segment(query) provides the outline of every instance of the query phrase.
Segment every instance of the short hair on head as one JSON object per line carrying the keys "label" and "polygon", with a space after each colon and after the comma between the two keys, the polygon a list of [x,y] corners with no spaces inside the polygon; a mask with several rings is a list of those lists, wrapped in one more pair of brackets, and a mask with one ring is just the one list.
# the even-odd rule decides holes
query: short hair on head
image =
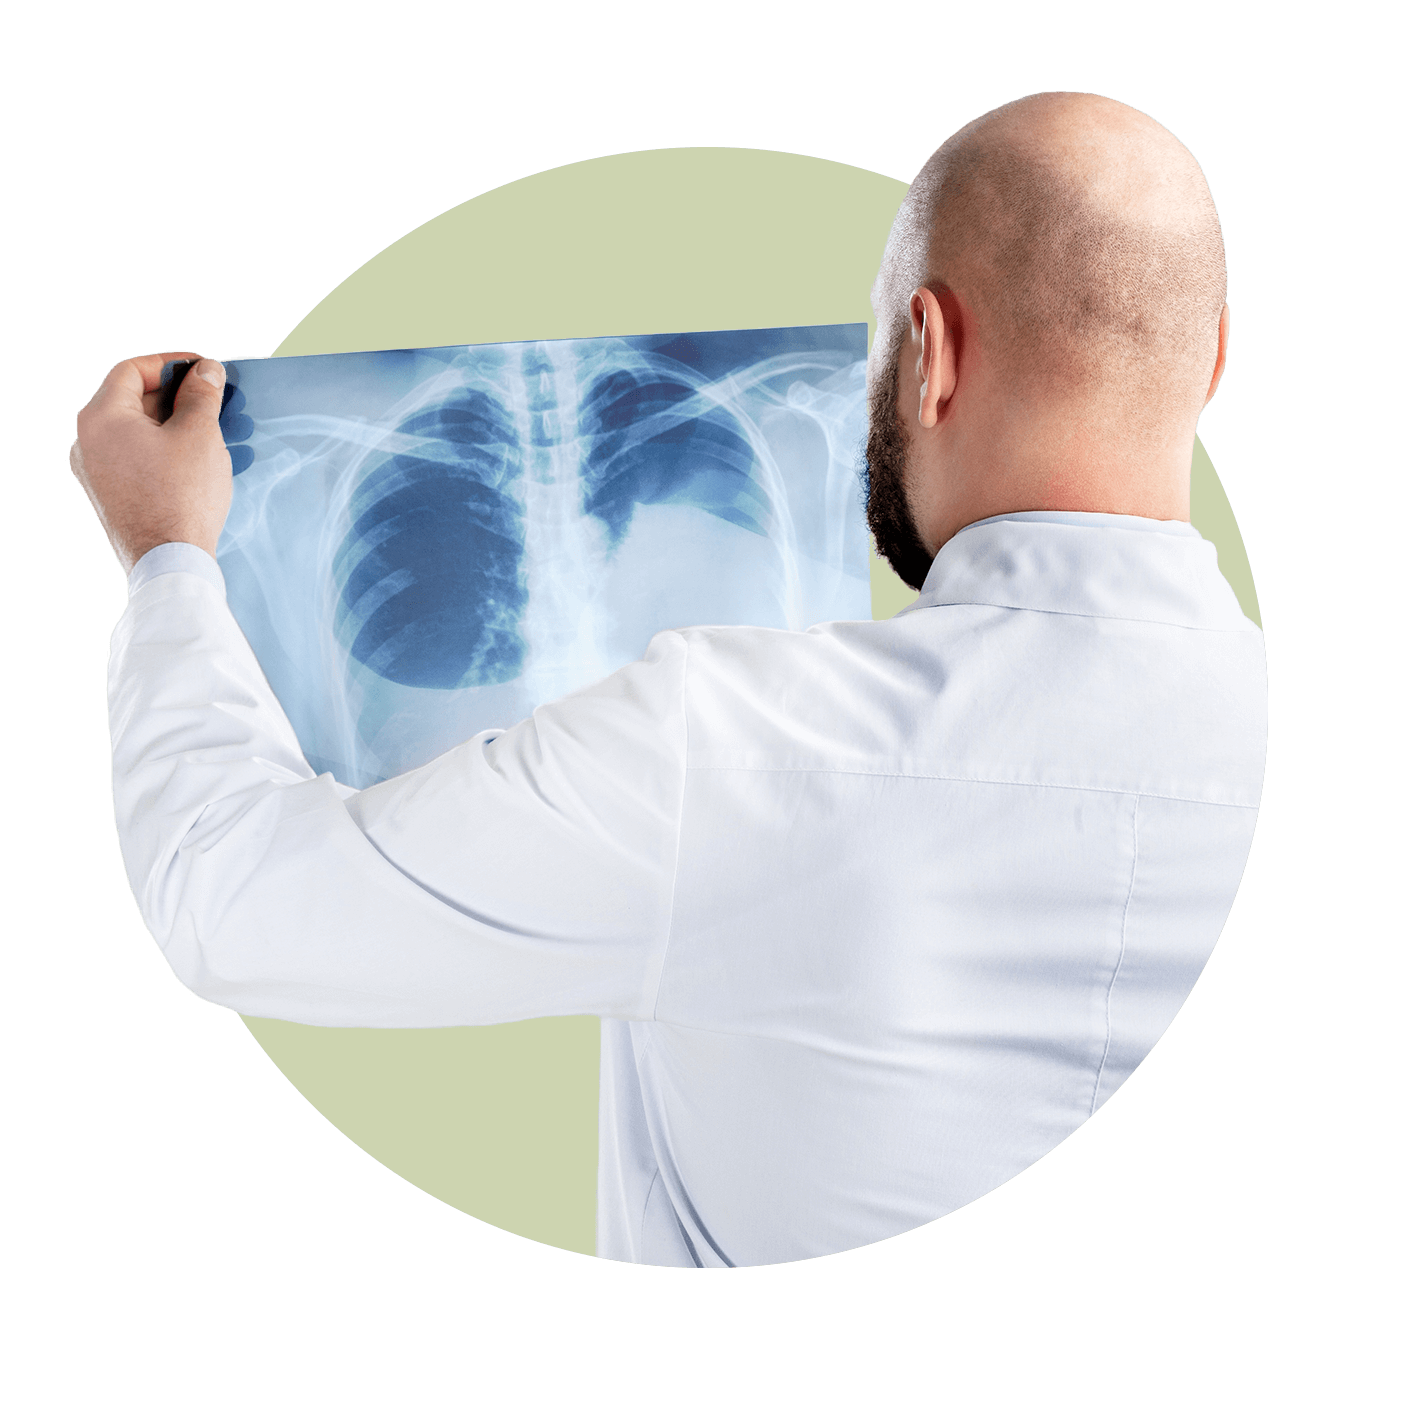
{"label": "short hair on head", "polygon": [[1006,105],[965,126],[934,154],[912,185],[897,222],[896,258],[907,285],[942,283],[955,290],[978,317],[979,336],[1017,379],[1051,391],[1097,392],[1158,413],[1202,403],[1216,355],[1218,320],[1227,294],[1222,232],[1206,181],[1191,154],[1160,125],[1122,104],[1088,95],[1041,94]]}

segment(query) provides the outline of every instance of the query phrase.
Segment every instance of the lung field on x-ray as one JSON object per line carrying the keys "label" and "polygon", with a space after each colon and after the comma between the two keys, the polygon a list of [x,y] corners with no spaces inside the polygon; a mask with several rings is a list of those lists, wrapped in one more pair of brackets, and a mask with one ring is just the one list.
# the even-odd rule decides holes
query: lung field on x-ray
{"label": "lung field on x-ray", "polygon": [[582,503],[585,511],[603,520],[615,545],[623,538],[637,505],[671,503],[695,505],[755,533],[770,534],[772,502],[754,477],[755,454],[734,417],[719,407],[707,403],[689,382],[658,370],[615,369],[595,379],[581,416],[588,442],[584,465]]}
{"label": "lung field on x-ray", "polygon": [[514,487],[522,466],[520,440],[505,407],[484,391],[457,387],[441,402],[415,412],[398,423],[393,433],[412,444],[373,469],[354,491],[348,511],[352,524],[334,559],[333,572],[340,591],[335,628],[354,659],[387,680],[412,687],[445,688],[505,682],[520,674],[526,650],[519,623],[527,598],[522,566],[525,514]]}
{"label": "lung field on x-ray", "polygon": [[404,417],[392,431],[400,450],[365,475],[350,499],[351,526],[332,566],[340,594],[335,627],[353,657],[385,680],[413,687],[450,688],[506,682],[520,674],[527,654],[522,628],[530,575],[566,575],[575,557],[562,534],[552,559],[538,567],[524,565],[526,497],[533,494],[541,527],[567,530],[576,519],[594,516],[605,528],[610,553],[623,541],[638,505],[692,505],[761,536],[772,533],[772,500],[756,479],[757,455],[733,413],[701,392],[691,373],[665,358],[594,372],[600,361],[571,346],[530,346],[521,354],[519,379],[506,380],[503,395],[456,385],[440,401]]}
{"label": "lung field on x-ray", "polygon": [[869,616],[867,544],[855,472],[864,423],[864,326],[542,342],[237,362],[229,367],[245,409],[223,420],[237,475],[231,516],[219,552],[231,603],[312,764],[358,787],[410,768],[487,727],[509,726],[543,702],[596,680],[642,652],[653,632],[694,623],[752,623],[797,628],[827,618]]}

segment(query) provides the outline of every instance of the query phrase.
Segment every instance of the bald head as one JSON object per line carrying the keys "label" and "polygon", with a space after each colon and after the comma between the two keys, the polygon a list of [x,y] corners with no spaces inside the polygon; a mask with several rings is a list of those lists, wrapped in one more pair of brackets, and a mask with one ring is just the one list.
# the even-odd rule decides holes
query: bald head
{"label": "bald head", "polygon": [[1033,394],[1092,398],[1143,422],[1198,415],[1212,374],[1226,283],[1223,246],[1217,214],[1203,174],[1189,151],[1160,124],[1121,103],[1091,95],[1044,93],[1010,103],[968,124],[936,152],[913,183],[897,218],[881,272],[880,318],[887,349],[901,340],[909,292],[918,285],[947,286],[975,313],[979,340],[992,360]]}
{"label": "bald head", "polygon": [[1025,510],[1093,511],[1166,520],[1187,518],[1194,427],[1223,370],[1227,338],[1224,253],[1218,219],[1205,179],[1192,155],[1162,126],[1126,105],[1091,95],[1043,93],[1006,105],[965,126],[936,152],[913,183],[896,218],[872,297],[879,323],[871,360],[869,435],[865,451],[867,517],[878,548],[907,583],[919,587],[940,547],[960,528],[990,516]]}

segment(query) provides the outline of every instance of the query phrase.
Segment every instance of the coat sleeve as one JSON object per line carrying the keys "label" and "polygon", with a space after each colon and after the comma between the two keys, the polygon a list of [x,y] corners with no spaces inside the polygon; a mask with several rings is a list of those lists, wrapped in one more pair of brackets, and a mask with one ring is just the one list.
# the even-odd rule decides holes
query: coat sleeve
{"label": "coat sleeve", "polygon": [[542,707],[508,731],[483,733],[415,771],[359,793],[313,772],[217,584],[195,573],[163,573],[136,587],[113,638],[109,682],[116,818],[126,869],[145,921],[180,979],[199,995],[245,1013],[327,1026],[415,1027],[494,1023],[548,1015],[651,1016],[670,921],[686,758],[684,687],[688,644],[676,632],[656,635],[644,657],[591,688]]}

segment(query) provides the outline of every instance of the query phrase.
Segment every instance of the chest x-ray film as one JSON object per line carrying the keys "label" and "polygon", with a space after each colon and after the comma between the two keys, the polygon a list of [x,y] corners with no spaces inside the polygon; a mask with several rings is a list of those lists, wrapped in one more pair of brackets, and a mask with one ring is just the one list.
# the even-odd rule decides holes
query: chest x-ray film
{"label": "chest x-ray film", "polygon": [[752,624],[790,628],[870,614],[867,537],[857,471],[864,432],[866,327],[859,324],[402,350],[231,362],[222,426],[235,470],[233,505],[218,553],[232,609],[289,716],[311,766],[361,788],[421,764],[485,728],[511,726],[539,704],[591,683],[641,655],[655,631],[698,624]]}

